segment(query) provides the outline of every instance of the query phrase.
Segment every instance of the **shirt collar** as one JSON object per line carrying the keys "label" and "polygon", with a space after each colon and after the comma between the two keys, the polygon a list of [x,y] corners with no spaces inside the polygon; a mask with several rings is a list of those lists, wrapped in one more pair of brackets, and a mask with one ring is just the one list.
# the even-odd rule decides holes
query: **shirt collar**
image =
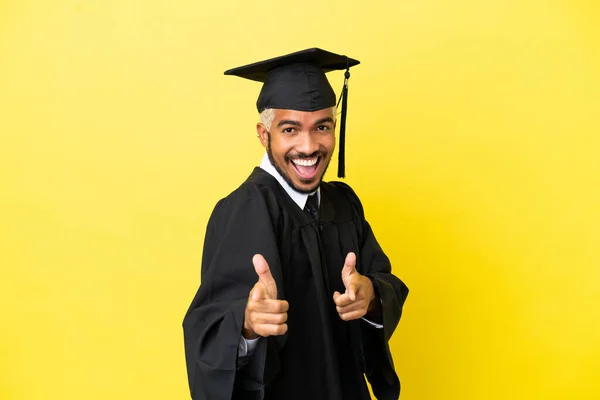
{"label": "shirt collar", "polygon": [[[263,157],[261,163],[259,167],[274,177],[283,188],[293,201],[302,209],[305,207],[309,194],[305,193],[301,193],[297,191],[292,187],[286,181],[277,170],[271,163],[266,152]],[[317,198],[320,203],[320,188],[316,189]]]}

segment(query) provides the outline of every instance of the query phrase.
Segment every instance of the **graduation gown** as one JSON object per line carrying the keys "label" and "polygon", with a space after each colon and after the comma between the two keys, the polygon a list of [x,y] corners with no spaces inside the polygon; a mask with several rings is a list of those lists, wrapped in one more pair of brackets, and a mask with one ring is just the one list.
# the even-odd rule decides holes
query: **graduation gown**
{"label": "graduation gown", "polygon": [[[368,379],[377,398],[386,400],[399,399],[400,383],[395,372],[388,342],[400,319],[408,288],[392,273],[389,260],[380,247],[364,215],[361,203],[350,187],[340,182],[321,183],[320,219],[316,221],[297,206],[273,176],[256,167],[247,180],[231,194],[217,203],[208,223],[202,259],[201,284],[183,320],[186,361],[190,389],[193,400],[266,399],[361,400],[370,399],[364,377]],[[278,289],[278,298],[289,301],[288,331],[285,335],[260,338],[253,354],[246,360],[238,357],[238,348],[243,326],[245,308],[250,291],[258,279],[251,261],[254,254],[262,254],[268,263]],[[377,329],[363,320],[345,321],[340,319],[333,301],[333,291],[345,292],[341,272],[348,251],[357,254],[357,271],[370,278],[382,303],[384,329]]]}

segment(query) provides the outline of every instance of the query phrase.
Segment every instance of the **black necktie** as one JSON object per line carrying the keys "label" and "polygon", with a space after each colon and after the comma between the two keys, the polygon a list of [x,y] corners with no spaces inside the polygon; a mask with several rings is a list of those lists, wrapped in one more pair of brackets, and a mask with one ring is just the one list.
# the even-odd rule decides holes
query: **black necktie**
{"label": "black necktie", "polygon": [[308,211],[309,213],[313,218],[313,219],[318,220],[318,211],[319,207],[318,202],[318,197],[316,193],[315,194],[309,195],[307,199],[305,207],[305,211]]}

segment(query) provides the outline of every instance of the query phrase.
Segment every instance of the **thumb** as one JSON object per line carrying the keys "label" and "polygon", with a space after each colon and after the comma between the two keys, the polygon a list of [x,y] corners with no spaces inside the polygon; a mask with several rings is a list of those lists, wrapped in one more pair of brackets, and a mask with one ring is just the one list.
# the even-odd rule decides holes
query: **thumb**
{"label": "thumb", "polygon": [[356,256],[353,252],[349,252],[347,256],[342,270],[342,280],[349,296],[350,300],[355,301],[357,288],[355,284],[350,283],[352,276],[357,273],[356,270]]}
{"label": "thumb", "polygon": [[277,290],[276,283],[272,275],[268,264],[264,257],[260,254],[256,254],[252,260],[256,274],[258,275],[258,279],[264,286],[266,293],[265,292],[266,297],[273,299],[277,299]]}
{"label": "thumb", "polygon": [[357,300],[356,299],[357,293],[359,290],[359,286],[357,283],[353,282],[347,286],[347,290],[346,291],[350,300],[353,301]]}
{"label": "thumb", "polygon": [[265,289],[260,285],[256,285],[253,289],[252,291],[251,298],[254,301],[258,301],[265,298]]}
{"label": "thumb", "polygon": [[352,275],[356,273],[356,256],[353,252],[349,252],[347,256],[342,270],[342,279],[345,285],[347,285],[347,281]]}

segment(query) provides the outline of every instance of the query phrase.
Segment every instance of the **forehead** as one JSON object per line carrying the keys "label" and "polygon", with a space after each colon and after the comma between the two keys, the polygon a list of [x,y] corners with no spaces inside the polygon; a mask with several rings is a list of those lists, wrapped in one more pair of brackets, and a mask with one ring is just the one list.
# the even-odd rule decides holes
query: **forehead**
{"label": "forehead", "polygon": [[274,115],[274,121],[287,120],[291,120],[299,122],[303,124],[311,124],[311,123],[328,117],[334,119],[333,108],[329,107],[321,110],[308,112],[307,111],[303,111],[280,109],[276,109]]}

